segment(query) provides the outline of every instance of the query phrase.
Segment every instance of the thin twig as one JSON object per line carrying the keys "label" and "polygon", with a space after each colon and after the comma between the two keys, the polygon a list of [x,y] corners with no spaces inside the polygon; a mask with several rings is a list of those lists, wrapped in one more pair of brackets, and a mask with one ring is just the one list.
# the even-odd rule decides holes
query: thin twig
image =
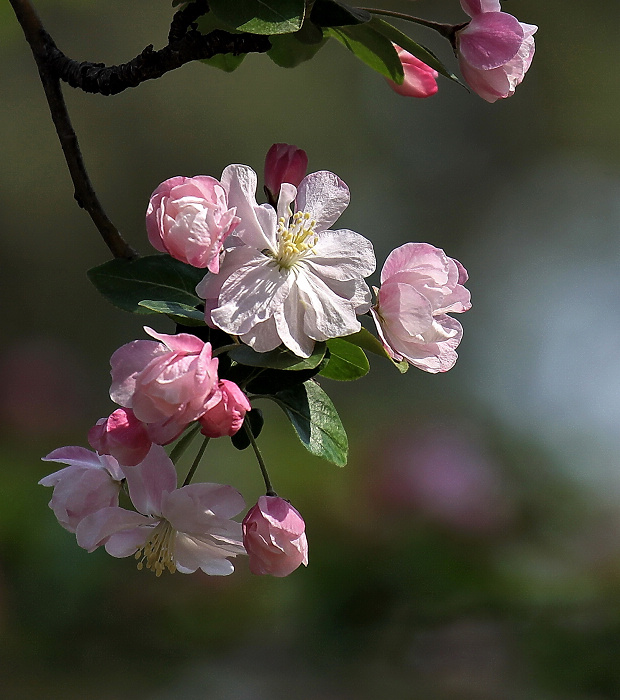
{"label": "thin twig", "polygon": [[84,164],[76,134],[71,123],[62,92],[59,79],[50,69],[48,62],[46,34],[41,22],[29,0],[9,0],[33,53],[50,111],[61,145],[74,187],[74,196],[79,206],[87,211],[106,244],[115,258],[133,259],[138,255],[126,242],[106,214],[95,193]]}

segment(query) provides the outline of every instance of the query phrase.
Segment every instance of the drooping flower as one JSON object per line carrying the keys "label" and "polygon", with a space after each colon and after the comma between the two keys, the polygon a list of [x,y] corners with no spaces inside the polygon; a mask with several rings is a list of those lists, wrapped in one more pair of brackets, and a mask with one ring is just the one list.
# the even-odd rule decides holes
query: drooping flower
{"label": "drooping flower", "polygon": [[277,202],[281,185],[287,183],[298,186],[306,173],[308,162],[308,157],[305,151],[293,145],[282,143],[277,143],[272,145],[266,155],[264,171],[264,185],[271,202]]}
{"label": "drooping flower", "polygon": [[125,468],[130,497],[138,512],[116,507],[104,508],[83,519],[76,529],[77,543],[90,553],[103,544],[110,555],[121,558],[133,555],[139,560],[138,568],[146,567],[159,576],[166,569],[171,572],[192,573],[198,569],[210,575],[228,575],[235,569],[228,558],[244,553],[241,524],[230,520],[244,508],[244,499],[232,486],[209,483],[196,483],[176,489],[176,469],[162,447],[154,445],[145,459],[138,465]]}
{"label": "drooping flower", "polygon": [[252,573],[259,575],[268,575],[283,577],[288,575],[302,564],[308,566],[308,547],[304,520],[296,509],[284,499],[274,496],[261,496],[255,506],[248,512],[243,521],[243,541],[249,557],[249,566]]}
{"label": "drooping flower", "polygon": [[462,29],[457,32],[456,45],[461,71],[466,81],[475,92],[489,103],[513,95],[517,86],[521,83],[533,59],[535,48],[534,34],[537,30],[537,26],[521,23],[511,15],[501,11],[499,0],[460,0],[464,11],[472,17],[471,21]]}
{"label": "drooping flower", "polygon": [[56,449],[43,458],[43,461],[62,462],[68,466],[45,477],[38,482],[42,486],[55,487],[49,504],[61,526],[70,532],[75,532],[78,525],[85,517],[104,508],[117,505],[120,485],[124,475],[116,459],[106,455],[100,455],[79,446],[69,446]]}
{"label": "drooping flower", "polygon": [[239,431],[243,424],[246,412],[252,409],[246,394],[233,382],[228,380],[220,380],[208,403],[206,412],[198,419],[202,427],[200,432],[205,436],[213,438],[233,435]]}
{"label": "drooping flower", "polygon": [[89,430],[88,437],[89,444],[100,454],[113,455],[122,465],[135,465],[144,459],[152,444],[147,432],[145,424],[138,420],[130,408],[118,408],[107,418],[102,418]]}
{"label": "drooping flower", "polygon": [[219,267],[219,254],[225,239],[233,230],[240,220],[235,215],[235,209],[228,206],[226,191],[215,178],[208,176],[183,177],[179,176],[166,180],[155,190],[151,196],[146,215],[146,227],[150,243],[159,251],[169,253],[172,257],[199,268],[207,268],[217,274]]}
{"label": "drooping flower", "polygon": [[427,98],[437,93],[438,89],[437,80],[438,72],[407,51],[396,45],[394,45],[403,67],[404,75],[404,81],[400,85],[391,80],[387,79],[388,85],[397,93],[405,97]]}
{"label": "drooping flower", "polygon": [[211,345],[190,334],[181,333],[176,335],[160,334],[145,326],[145,331],[157,341],[137,340],[124,345],[113,354],[110,361],[112,378],[110,393],[112,400],[124,407],[133,409],[136,418],[146,424],[146,429],[151,440],[159,444],[167,444],[176,438],[188,424],[200,417],[206,410],[207,403],[217,383],[217,373],[218,359],[211,356]]}
{"label": "drooping flower", "polygon": [[[281,186],[277,210],[267,204],[258,207],[256,200],[256,173],[245,165],[232,165],[225,169],[221,179],[229,193],[229,202],[236,207],[241,221],[226,251],[219,275],[207,275],[196,288],[197,294],[206,300],[205,318],[208,323],[238,337],[259,352],[271,351],[282,343],[298,356],[309,357],[316,342],[351,334],[361,330],[356,314],[365,313],[370,307],[370,291],[363,278],[371,274],[376,266],[372,243],[351,230],[328,230],[350,202],[348,188],[335,174],[323,171],[305,176],[298,188],[286,183]],[[295,202],[295,213],[290,209]]]}
{"label": "drooping flower", "polygon": [[446,314],[464,312],[471,307],[469,291],[463,286],[467,279],[467,273],[461,264],[445,255],[444,251],[426,243],[408,243],[390,252],[381,273],[381,288],[377,291],[377,303],[371,310],[379,334],[385,348],[392,358],[398,361],[405,359],[414,366],[431,373],[448,371],[457,360],[456,348],[462,338],[462,328],[459,322]]}

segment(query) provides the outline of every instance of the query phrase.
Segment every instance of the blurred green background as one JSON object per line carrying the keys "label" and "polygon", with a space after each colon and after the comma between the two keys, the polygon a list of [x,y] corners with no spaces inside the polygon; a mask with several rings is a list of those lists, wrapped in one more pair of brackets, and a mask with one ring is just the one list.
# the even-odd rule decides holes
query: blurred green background
{"label": "blurred green background", "polygon": [[[106,305],[86,280],[85,271],[110,257],[86,214],[77,207],[31,54],[7,2],[0,3],[0,227],[3,330],[0,348],[0,687],[5,698],[328,700],[384,698],[434,700],[598,700],[620,698],[620,318],[616,307],[620,291],[620,105],[617,1],[506,0],[503,9],[540,28],[533,67],[513,98],[490,105],[447,80],[429,101],[400,98],[334,41],[296,70],[279,69],[263,56],[251,56],[231,75],[193,64],[110,99],[64,90],[89,171],[105,208],[133,246],[148,254],[143,215],[152,189],[171,175],[218,174],[228,163],[247,163],[261,173],[264,155],[273,142],[289,142],[308,150],[311,170],[332,169],[349,184],[353,201],[339,223],[372,239],[380,266],[391,248],[408,241],[426,241],[443,248],[468,268],[474,308],[460,319],[466,331],[456,368],[433,377],[413,369],[404,377],[377,360],[370,375],[355,384],[322,383],[340,410],[352,444],[350,464],[342,471],[307,454],[278,410],[269,408],[262,444],[276,486],[305,516],[310,542],[310,566],[283,580],[250,576],[243,560],[228,579],[137,572],[134,562],[81,551],[46,506],[51,492],[35,483],[51,469],[39,458],[60,445],[85,444],[87,428],[110,411],[108,357],[121,344],[143,336],[140,320]],[[120,63],[149,45],[164,46],[172,10],[166,1],[37,0],[38,11],[60,48],[76,59]],[[251,506],[262,490],[255,461],[223,440],[210,447],[198,478],[235,484]],[[380,5],[443,21],[463,21],[458,0],[384,0]],[[450,48],[423,27],[407,30],[454,66]]]}

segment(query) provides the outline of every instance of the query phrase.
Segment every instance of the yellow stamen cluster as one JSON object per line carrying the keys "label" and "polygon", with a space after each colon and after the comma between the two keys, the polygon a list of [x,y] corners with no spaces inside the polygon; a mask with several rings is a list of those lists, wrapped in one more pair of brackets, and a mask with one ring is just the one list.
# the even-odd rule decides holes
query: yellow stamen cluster
{"label": "yellow stamen cluster", "polygon": [[155,527],[151,536],[147,542],[135,553],[135,558],[139,560],[137,567],[140,571],[146,563],[146,568],[152,570],[158,578],[166,567],[170,573],[174,573],[176,569],[174,553],[174,543],[176,531],[167,520],[162,519]]}
{"label": "yellow stamen cluster", "polygon": [[289,221],[283,217],[279,219],[277,227],[278,251],[274,258],[280,268],[289,269],[295,265],[299,260],[314,252],[313,249],[317,241],[317,235],[314,229],[316,222],[307,212],[296,212]]}

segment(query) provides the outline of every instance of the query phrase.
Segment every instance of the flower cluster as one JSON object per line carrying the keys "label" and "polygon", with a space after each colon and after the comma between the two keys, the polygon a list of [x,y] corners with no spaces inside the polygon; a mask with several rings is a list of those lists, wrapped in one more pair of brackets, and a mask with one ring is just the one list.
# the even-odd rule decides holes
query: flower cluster
{"label": "flower cluster", "polygon": [[[262,414],[252,403],[269,397],[284,405],[307,448],[337,463],[346,463],[346,434],[331,403],[313,377],[340,378],[337,364],[331,365],[333,341],[345,342],[349,364],[365,374],[363,347],[391,359],[435,374],[453,367],[463,328],[449,313],[465,312],[470,306],[466,270],[441,250],[425,243],[408,243],[391,252],[381,272],[381,285],[373,294],[365,279],[376,270],[375,253],[369,240],[354,231],[332,227],[349,203],[349,189],[339,177],[325,170],[306,175],[307,155],[296,147],[277,143],[268,153],[265,170],[265,190],[270,202],[262,205],[256,201],[257,175],[248,165],[228,165],[219,180],[206,176],[170,178],[154,191],[147,212],[147,235],[157,250],[168,254],[147,259],[138,278],[153,293],[144,271],[171,265],[175,274],[195,280],[195,306],[163,299],[148,302],[177,321],[176,334],[166,334],[144,327],[150,338],[131,341],[112,353],[110,397],[119,407],[92,427],[87,437],[94,452],[78,446],[56,449],[44,459],[69,465],[39,481],[54,489],[50,505],[60,524],[89,552],[101,547],[114,557],[136,556],[139,565],[160,575],[164,570],[226,575],[234,571],[230,559],[247,553],[251,573],[285,576],[309,561],[303,517],[287,500],[276,496],[256,441],[262,427]],[[229,437],[236,449],[254,448],[267,490],[239,523],[233,519],[245,508],[244,497],[230,485],[191,482],[210,438]],[[205,438],[182,485],[177,487],[177,461],[198,432]],[[378,339],[361,326],[360,315],[371,317],[376,324]],[[325,444],[306,440],[318,419]],[[120,489],[125,489],[134,509],[119,507]],[[177,441],[169,454],[163,447]],[[188,296],[186,283],[178,292]]]}

